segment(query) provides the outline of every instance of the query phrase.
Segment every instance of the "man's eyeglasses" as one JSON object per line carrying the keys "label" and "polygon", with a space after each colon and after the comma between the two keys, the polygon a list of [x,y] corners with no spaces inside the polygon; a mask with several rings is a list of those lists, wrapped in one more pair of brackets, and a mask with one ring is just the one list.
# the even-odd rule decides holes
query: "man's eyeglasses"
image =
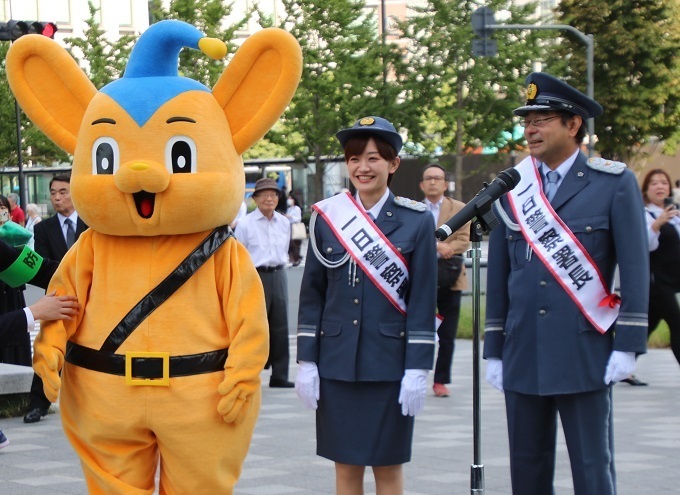
{"label": "man's eyeglasses", "polygon": [[520,125],[526,128],[531,125],[535,127],[542,127],[548,122],[561,116],[559,115],[552,115],[554,116],[529,119],[523,119],[519,121]]}
{"label": "man's eyeglasses", "polygon": [[255,195],[259,198],[266,199],[278,199],[278,194],[274,192],[260,192]]}
{"label": "man's eyeglasses", "polygon": [[424,177],[423,178],[423,182],[436,181],[434,182],[445,181],[446,179],[445,177],[431,176],[426,176]]}

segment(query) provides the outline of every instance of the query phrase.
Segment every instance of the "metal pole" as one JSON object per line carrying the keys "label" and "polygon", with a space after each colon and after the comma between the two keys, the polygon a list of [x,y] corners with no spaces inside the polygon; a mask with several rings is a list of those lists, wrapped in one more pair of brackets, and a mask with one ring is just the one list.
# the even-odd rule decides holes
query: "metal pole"
{"label": "metal pole", "polygon": [[25,177],[23,171],[22,150],[21,125],[20,108],[16,99],[15,100],[16,132],[17,142],[17,150],[18,172],[19,192],[20,204],[24,212],[28,203],[27,198],[27,194],[25,181]]}
{"label": "metal pole", "polygon": [[386,9],[385,0],[381,0],[381,13],[381,37],[383,52],[383,58],[382,62],[383,66],[383,95],[384,103],[387,105],[388,102],[385,90],[387,86],[387,64],[385,59],[386,57],[387,29],[386,13]]}
{"label": "metal pole", "polygon": [[481,257],[481,242],[483,235],[483,227],[479,220],[475,220],[471,225],[470,238],[472,242],[472,248],[468,253],[468,257],[472,258],[472,306],[473,310],[472,321],[473,337],[472,341],[473,349],[473,463],[471,467],[470,495],[479,495],[485,493],[484,482],[484,467],[481,461],[481,416],[480,383],[480,357],[479,353],[480,337],[480,323],[481,285],[480,281],[481,273],[480,265]]}
{"label": "metal pole", "polygon": [[[588,43],[586,44],[587,48],[587,80],[588,78],[587,95],[594,100],[594,78],[593,74],[594,70],[594,36],[590,34],[587,35]],[[594,130],[594,118],[588,118],[588,133],[589,137],[588,146],[588,156],[593,157],[594,142],[593,141],[595,133]]]}
{"label": "metal pole", "polygon": [[[573,33],[586,45],[587,71],[587,95],[594,100],[594,77],[593,73],[594,67],[594,37],[592,34],[586,35],[572,26],[559,24],[535,25],[511,24],[500,25],[498,24],[486,24],[484,29],[513,29],[536,30],[565,30]],[[594,126],[594,119],[590,118],[587,122],[588,133],[589,137],[588,150],[589,157],[592,157],[593,152]]]}

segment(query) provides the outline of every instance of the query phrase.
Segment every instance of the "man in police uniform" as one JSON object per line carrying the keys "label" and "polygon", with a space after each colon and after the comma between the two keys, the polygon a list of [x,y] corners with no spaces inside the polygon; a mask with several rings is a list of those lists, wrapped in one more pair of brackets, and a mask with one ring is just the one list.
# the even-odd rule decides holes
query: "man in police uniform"
{"label": "man in police uniform", "polygon": [[[524,118],[525,136],[531,153],[529,174],[543,193],[537,195],[544,209],[563,222],[562,238],[571,239],[571,233],[582,245],[578,259],[591,264],[592,272],[582,270],[580,279],[571,268],[572,281],[557,278],[561,266],[534,242],[522,216],[525,204],[510,208],[511,195],[503,197],[497,212],[504,222],[490,234],[484,357],[488,360],[487,381],[505,393],[509,437],[512,486],[514,495],[553,495],[557,412],[561,419],[571,462],[575,495],[612,495],[616,493],[612,435],[611,385],[627,377],[635,369],[635,354],[646,352],[648,285],[648,251],[641,195],[634,175],[623,164],[598,158],[588,160],[580,150],[587,119],[599,116],[603,109],[597,102],[548,74],[534,73],[527,77],[527,103],[513,112]],[[618,311],[602,329],[594,315],[581,309],[589,303],[578,298],[582,280],[601,284],[609,293],[617,264],[620,272],[620,304]],[[617,297],[611,294],[600,303],[616,308]],[[522,194],[522,181],[511,194]]]}

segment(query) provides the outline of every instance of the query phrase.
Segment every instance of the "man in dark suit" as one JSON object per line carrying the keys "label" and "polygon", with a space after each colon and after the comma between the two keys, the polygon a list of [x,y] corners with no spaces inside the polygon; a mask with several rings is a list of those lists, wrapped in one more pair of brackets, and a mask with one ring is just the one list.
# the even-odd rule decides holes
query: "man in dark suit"
{"label": "man in dark suit", "polygon": [[[50,197],[55,213],[57,214],[37,224],[34,229],[35,245],[35,251],[46,259],[60,261],[71,246],[88,227],[78,216],[73,205],[70,194],[70,176],[60,176],[52,177],[50,184]],[[34,374],[30,395],[30,399],[28,411],[24,417],[24,423],[36,423],[49,411],[50,403],[44,394],[42,381],[38,375]]]}
{"label": "man in dark suit", "polygon": [[[543,73],[532,73],[527,79],[527,103],[513,112],[523,118],[524,133],[531,155],[516,166],[522,178],[496,210],[504,222],[490,233],[484,356],[488,361],[487,381],[505,393],[510,452],[510,464],[513,495],[552,495],[558,414],[561,420],[570,458],[575,495],[615,495],[616,489],[613,449],[612,385],[630,375],[635,370],[635,355],[646,352],[649,274],[647,236],[641,194],[634,174],[622,163],[587,157],[580,150],[588,119],[599,116],[603,110],[597,102],[558,79]],[[611,293],[616,267],[620,274],[620,297]]]}
{"label": "man in dark suit", "polygon": [[[57,296],[50,294],[42,297],[32,305],[0,315],[0,343],[4,337],[17,329],[24,329],[28,330],[32,328],[35,320],[44,319],[68,319],[76,314],[77,300],[72,296]],[[59,264],[46,258],[31,265],[31,270],[26,270],[16,266],[15,262],[21,257],[31,257],[33,262],[35,258],[18,247],[14,247],[0,239],[0,281],[4,282],[13,287],[27,283],[46,289],[49,282]]]}
{"label": "man in dark suit", "polygon": [[[12,287],[17,287],[27,282],[40,287],[46,288],[59,263],[48,260],[36,260],[37,256],[29,250],[13,247],[0,238],[0,281]],[[70,319],[77,314],[78,305],[75,296],[57,296],[53,294],[47,294],[30,306],[0,314],[0,344],[8,336],[15,332],[30,331],[34,326],[35,319]],[[0,429],[0,450],[11,443]]]}

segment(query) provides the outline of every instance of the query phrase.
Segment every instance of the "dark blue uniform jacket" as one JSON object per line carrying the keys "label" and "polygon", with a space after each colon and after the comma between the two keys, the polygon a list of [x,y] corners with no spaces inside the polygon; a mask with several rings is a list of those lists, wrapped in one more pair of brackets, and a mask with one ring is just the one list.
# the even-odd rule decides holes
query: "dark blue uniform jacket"
{"label": "dark blue uniform jacket", "polygon": [[[581,152],[552,200],[552,207],[583,245],[599,268],[607,285],[612,289],[617,265],[619,269],[621,305],[618,320],[606,334],[600,334],[581,313],[577,306],[536,256],[528,256],[527,243],[520,232],[513,230],[503,223],[491,233],[489,241],[486,323],[485,329],[484,358],[503,358],[503,383],[506,390],[528,394],[549,395],[585,392],[604,388],[605,369],[612,350],[646,353],[649,279],[648,244],[642,199],[635,176],[628,169],[619,175],[598,171],[587,166],[585,157]],[[502,205],[512,221],[517,222],[504,196]]]}
{"label": "dark blue uniform jacket", "polygon": [[[434,350],[436,290],[436,253],[433,221],[428,211],[418,211],[395,203],[392,193],[375,221],[377,226],[406,259],[409,268],[410,282],[405,294],[408,309],[406,317],[393,306],[358,266],[353,274],[349,261],[336,268],[326,268],[319,261],[309,245],[300,296],[297,345],[297,360],[317,363],[322,378],[346,381],[397,381],[402,379],[405,369],[432,369]],[[337,261],[345,255],[345,250],[325,221],[319,216],[313,233],[318,248],[328,261]]]}

